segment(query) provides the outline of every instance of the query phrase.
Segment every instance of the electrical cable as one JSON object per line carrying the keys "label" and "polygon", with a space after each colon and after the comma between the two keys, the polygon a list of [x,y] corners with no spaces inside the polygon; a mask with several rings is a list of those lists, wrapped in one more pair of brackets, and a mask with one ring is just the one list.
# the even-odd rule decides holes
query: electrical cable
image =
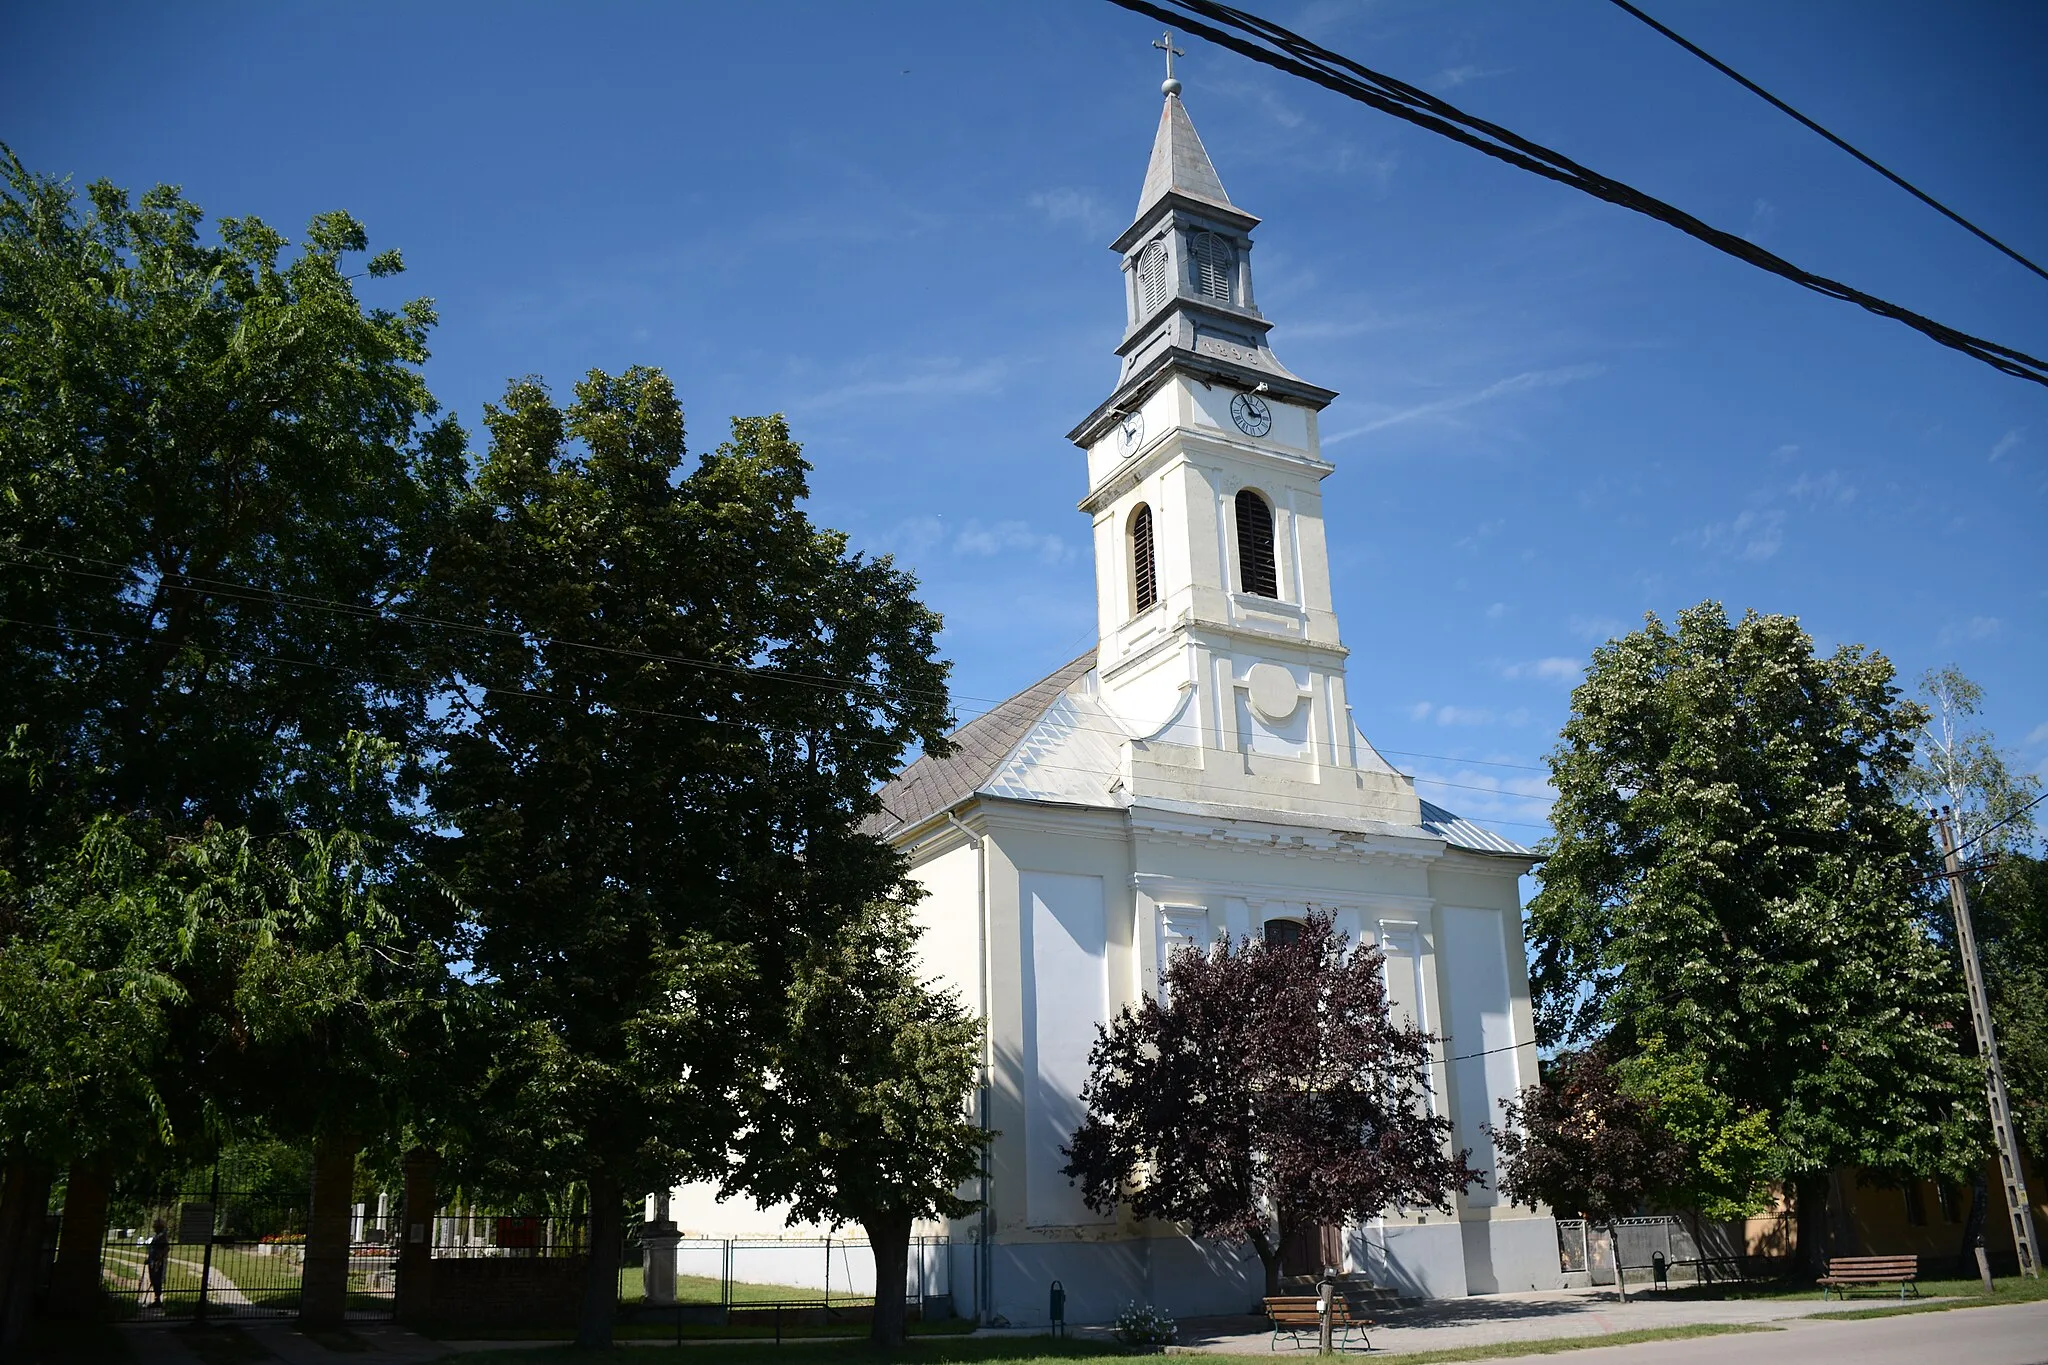
{"label": "electrical cable", "polygon": [[1615,5],[1683,48],[1895,184],[2043,279],[2048,281],[2048,271],[1909,182],[1815,121],[1626,0],[1611,0]]}
{"label": "electrical cable", "polygon": [[1963,851],[1997,830],[2027,814],[2044,801],[2048,801],[2048,792],[2043,792],[2021,808],[1975,834],[1968,840],[1956,846],[1953,851],[1959,857]]}
{"label": "electrical cable", "polygon": [[1256,15],[1208,0],[1112,0],[1112,4],[1177,26],[1272,68],[1301,78],[1505,162],[1665,223],[1728,255],[1806,288],[1900,323],[2004,373],[2048,387],[2048,360],[1959,330],[1851,286],[1810,272],[1732,233],[1719,229],[1664,201],[1577,163],[1563,154],[1468,113],[1416,87],[1366,67]]}

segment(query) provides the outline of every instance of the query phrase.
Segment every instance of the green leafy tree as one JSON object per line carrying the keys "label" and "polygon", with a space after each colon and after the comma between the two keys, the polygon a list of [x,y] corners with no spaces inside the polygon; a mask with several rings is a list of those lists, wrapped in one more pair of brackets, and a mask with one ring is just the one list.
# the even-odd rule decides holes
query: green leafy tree
{"label": "green leafy tree", "polygon": [[[409,766],[429,693],[415,632],[388,609],[405,604],[463,472],[462,433],[439,414],[418,373],[434,314],[427,300],[366,306],[356,288],[403,269],[395,251],[368,257],[365,229],[342,212],[316,216],[297,250],[257,218],[221,218],[208,234],[201,210],[168,186],[134,198],[102,181],[80,196],[0,148],[0,619],[0,688],[11,704],[0,800],[0,943],[65,978],[58,958],[105,925],[65,925],[71,907],[47,894],[99,821],[135,822],[143,843],[182,850],[180,868],[232,836],[267,851],[296,831],[358,831],[365,839],[340,859],[370,883],[387,879],[417,781]],[[35,1134],[60,1134],[74,1164],[133,1160],[135,1139],[207,1143],[213,1118],[290,1123],[335,1105],[308,1097],[309,1067],[248,1067],[196,1044],[209,1031],[173,1015],[152,1031],[140,1014],[125,1021],[149,1083],[116,1084],[62,1123],[36,1120]],[[254,998],[206,994],[190,955],[120,968],[180,980],[181,1011],[237,1008]],[[0,1055],[0,1088],[26,1095],[44,1051]],[[32,992],[0,999],[22,1039],[48,1025]],[[81,1029],[109,1005],[90,974],[73,979]],[[276,890],[265,857],[227,863],[259,898]],[[401,768],[375,781],[354,780],[365,741]],[[4,1137],[10,1156],[49,1162],[22,1134]],[[338,912],[346,897],[319,896],[304,905]],[[80,1060],[99,1043],[80,1037],[71,1045]]]}
{"label": "green leafy tree", "polygon": [[686,468],[683,414],[668,380],[652,369],[588,375],[565,411],[533,380],[515,383],[486,417],[492,443],[433,568],[434,615],[459,625],[442,639],[455,685],[432,799],[449,832],[429,850],[430,865],[475,917],[471,961],[495,998],[504,1041],[487,1077],[477,1131],[451,1151],[456,1173],[488,1152],[535,1191],[579,1181],[589,1192],[593,1255],[579,1341],[609,1344],[624,1200],[685,1178],[719,1178],[743,1118],[738,1100],[780,1026],[787,987],[811,937],[829,935],[904,884],[900,855],[857,830],[874,806],[873,790],[912,744],[944,745],[946,668],[932,656],[938,623],[889,560],[864,558],[803,514],[807,467],[780,417],[735,420],[731,439]]}
{"label": "green leafy tree", "polygon": [[2048,859],[2012,850],[1971,881],[1970,896],[1985,961],[1985,973],[2002,1062],[2015,1119],[2022,1140],[2039,1161],[2048,1148]]}
{"label": "green leafy tree", "polygon": [[871,1338],[879,1346],[900,1346],[904,1336],[909,1237],[918,1220],[962,1217],[980,1205],[957,1191],[978,1173],[989,1135],[963,1116],[979,1065],[982,1029],[952,994],[932,991],[918,978],[915,944],[918,933],[901,903],[874,904],[838,936],[815,943],[797,967],[782,1025],[749,1107],[749,1126],[727,1188],[766,1204],[788,1202],[791,1222],[857,1223],[866,1231],[875,1263],[876,1289]]}
{"label": "green leafy tree", "polygon": [[1927,672],[1920,689],[1928,715],[1919,732],[1914,764],[1901,780],[1901,791],[1923,808],[1945,806],[1954,813],[1957,842],[1970,844],[1971,860],[1988,863],[2009,851],[2027,851],[2039,841],[2037,826],[2027,813],[2040,792],[2040,781],[2032,774],[2014,771],[1990,732],[1973,723],[1983,704],[1984,690],[1954,666]]}
{"label": "green leafy tree", "polygon": [[1827,1173],[1839,1166],[1959,1174],[1983,1151],[1975,1069],[1954,1032],[1960,975],[1927,932],[1929,846],[1926,820],[1903,795],[1924,710],[1899,696],[1888,660],[1852,645],[1820,659],[1794,618],[1752,613],[1732,624],[1717,603],[1686,610],[1671,630],[1657,619],[1597,650],[1550,765],[1558,798],[1539,893],[1528,909],[1539,1036],[1549,1043],[1602,1038],[1613,1057],[1629,1057],[1653,1038],[1698,1066],[1698,1081],[1736,1116],[1765,1115],[1774,1167],[1795,1185],[1805,1257],[1824,1255]]}

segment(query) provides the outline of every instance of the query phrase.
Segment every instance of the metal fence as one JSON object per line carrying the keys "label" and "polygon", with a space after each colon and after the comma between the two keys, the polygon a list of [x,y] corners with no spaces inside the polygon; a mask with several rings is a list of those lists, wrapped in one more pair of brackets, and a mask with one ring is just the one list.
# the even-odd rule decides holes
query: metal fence
{"label": "metal fence", "polygon": [[[675,1247],[673,1303],[722,1306],[726,1310],[799,1306],[835,1309],[873,1303],[876,1271],[870,1245],[861,1238],[759,1239],[683,1237]],[[916,1237],[910,1243],[904,1290],[913,1306],[950,1294],[948,1243],[944,1237]],[[659,1294],[648,1295],[643,1254],[631,1245],[621,1275],[621,1296],[626,1303],[659,1301]]]}
{"label": "metal fence", "polygon": [[[120,1316],[137,1318],[284,1317],[297,1314],[302,1296],[307,1198],[302,1192],[236,1188],[214,1180],[205,1189],[161,1191],[125,1199],[112,1213],[102,1248],[102,1286]],[[372,1224],[365,1237],[363,1209],[352,1220],[346,1311],[354,1317],[388,1316],[394,1306],[396,1246]]]}
{"label": "metal fence", "polygon": [[587,1217],[544,1214],[488,1213],[465,1209],[444,1209],[431,1220],[430,1255],[437,1259],[464,1258],[549,1258],[586,1255],[590,1250]]}
{"label": "metal fence", "polygon": [[1651,1274],[1661,1262],[1668,1276],[1699,1283],[1753,1277],[1789,1255],[1792,1245],[1790,1217],[1772,1216],[1725,1222],[1693,1221],[1672,1215],[1620,1219],[1612,1224],[1591,1224],[1581,1219],[1558,1219],[1560,1269],[1566,1274],[1585,1274],[1592,1284],[1613,1284],[1618,1267],[1623,1274]]}

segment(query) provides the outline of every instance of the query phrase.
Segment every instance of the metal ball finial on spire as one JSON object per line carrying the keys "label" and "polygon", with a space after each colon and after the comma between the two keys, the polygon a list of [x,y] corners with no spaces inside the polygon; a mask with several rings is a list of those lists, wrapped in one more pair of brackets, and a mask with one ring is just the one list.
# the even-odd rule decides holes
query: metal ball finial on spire
{"label": "metal ball finial on spire", "polygon": [[1174,47],[1172,30],[1166,30],[1160,39],[1153,41],[1152,46],[1165,51],[1166,77],[1161,87],[1163,95],[1170,97],[1178,96],[1182,88],[1181,82],[1174,77],[1173,62],[1174,56],[1185,55],[1184,51]]}

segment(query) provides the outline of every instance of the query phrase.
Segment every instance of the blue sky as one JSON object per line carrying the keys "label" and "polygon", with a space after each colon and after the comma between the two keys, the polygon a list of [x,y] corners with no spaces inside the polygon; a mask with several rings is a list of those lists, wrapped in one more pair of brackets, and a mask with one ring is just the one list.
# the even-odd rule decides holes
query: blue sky
{"label": "blue sky", "polygon": [[[410,264],[400,288],[439,302],[431,386],[470,426],[512,375],[542,374],[562,393],[590,366],[661,365],[679,384],[698,444],[717,441],[730,414],[786,411],[815,464],[816,514],[911,565],[942,612],[963,715],[1021,687],[1084,648],[1094,628],[1082,458],[1062,434],[1109,392],[1123,304],[1111,239],[1130,219],[1158,112],[1157,24],[1084,0],[998,5],[936,4],[9,5],[0,11],[0,135],[35,169],[125,184],[178,183],[211,213],[255,214],[293,233],[316,211],[346,207]],[[1522,173],[1197,41],[1183,41],[1187,105],[1235,202],[1259,215],[1258,298],[1289,368],[1343,394],[1326,416],[1326,512],[1359,721],[1447,806],[1534,840],[1544,811],[1539,764],[1590,649],[1610,633],[1700,601],[1797,614],[1824,647],[1857,641],[1888,654],[1906,677],[1953,662],[1987,688],[1989,725],[2035,771],[2048,759],[2048,392],[1720,256],[1666,228]],[[2048,353],[2048,282],[2028,274],[1604,2],[1265,1],[1260,11],[1825,273],[2034,354]],[[2037,259],[2048,258],[2048,6],[1658,0],[1651,12]]]}

